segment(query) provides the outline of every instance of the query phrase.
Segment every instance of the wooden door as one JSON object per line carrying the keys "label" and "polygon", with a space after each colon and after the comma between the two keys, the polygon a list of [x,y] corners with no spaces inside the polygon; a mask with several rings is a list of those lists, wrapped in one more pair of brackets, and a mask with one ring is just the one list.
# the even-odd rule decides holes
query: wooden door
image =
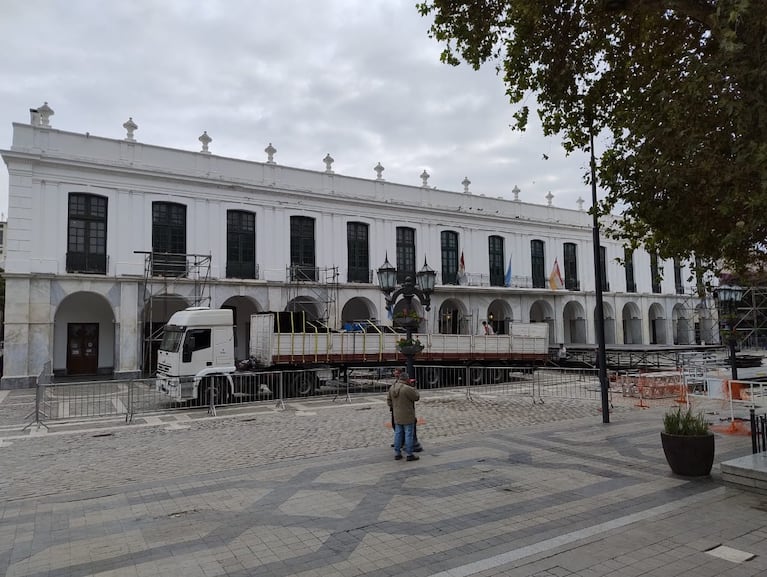
{"label": "wooden door", "polygon": [[67,352],[67,374],[72,375],[92,375],[97,373],[98,367],[98,351],[99,329],[98,323],[68,323]]}

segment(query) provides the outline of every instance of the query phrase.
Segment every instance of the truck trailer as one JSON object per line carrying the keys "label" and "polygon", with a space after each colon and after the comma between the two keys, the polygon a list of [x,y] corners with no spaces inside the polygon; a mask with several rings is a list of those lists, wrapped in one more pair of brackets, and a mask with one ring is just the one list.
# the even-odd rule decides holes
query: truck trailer
{"label": "truck trailer", "polygon": [[[158,353],[156,389],[178,401],[195,399],[206,403],[211,400],[205,395],[214,395],[216,404],[226,403],[232,396],[240,394],[234,374],[255,374],[271,371],[290,371],[291,378],[285,391],[286,396],[310,395],[324,382],[345,373],[348,367],[368,367],[403,366],[406,357],[398,350],[398,341],[404,336],[395,332],[335,331],[307,331],[304,325],[299,333],[278,328],[278,312],[254,313],[250,319],[249,358],[237,363],[234,358],[235,338],[232,310],[191,307],[173,314],[165,326]],[[549,359],[548,326],[544,323],[512,323],[509,334],[495,335],[468,335],[421,333],[414,334],[425,347],[416,357],[416,379],[424,385],[436,386],[444,375],[441,367],[468,366],[471,384],[478,384],[489,379],[497,382],[503,378],[506,367],[531,367],[545,363]]]}

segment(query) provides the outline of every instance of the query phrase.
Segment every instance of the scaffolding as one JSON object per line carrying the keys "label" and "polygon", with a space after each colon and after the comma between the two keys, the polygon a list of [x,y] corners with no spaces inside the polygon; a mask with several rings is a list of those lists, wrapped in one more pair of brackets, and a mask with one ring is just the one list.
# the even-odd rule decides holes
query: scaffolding
{"label": "scaffolding", "polygon": [[[689,292],[685,293],[682,305],[683,315],[674,321],[673,332],[673,343],[678,345],[699,344],[715,344],[720,342],[717,327],[718,318],[716,308],[712,297],[696,288],[692,288]],[[686,325],[679,325],[683,318]],[[690,341],[689,337],[690,334],[694,335]]]}
{"label": "scaffolding", "polygon": [[747,287],[735,314],[734,333],[742,348],[762,349],[767,348],[767,287]]}
{"label": "scaffolding", "polygon": [[309,320],[318,321],[331,328],[336,329],[340,327],[340,312],[337,305],[339,298],[339,267],[315,267],[299,265],[288,265],[286,269],[287,301],[287,310],[294,312],[305,312]]}
{"label": "scaffolding", "polygon": [[[151,251],[133,251],[144,256],[144,274],[139,294],[143,316],[141,357],[142,361],[141,369],[144,374],[151,374],[154,369],[157,349],[162,338],[163,327],[174,310],[178,308],[178,299],[185,299],[189,306],[211,306],[210,281],[211,255],[170,253]],[[161,318],[158,322],[156,318],[159,313]]]}

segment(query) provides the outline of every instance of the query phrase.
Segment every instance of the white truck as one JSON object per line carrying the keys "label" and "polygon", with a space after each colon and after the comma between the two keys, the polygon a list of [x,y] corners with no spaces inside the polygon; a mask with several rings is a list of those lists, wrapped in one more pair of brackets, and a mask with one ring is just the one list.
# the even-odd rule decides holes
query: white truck
{"label": "white truck", "polygon": [[[404,335],[393,332],[304,332],[276,332],[275,313],[255,313],[250,320],[249,360],[239,363],[234,360],[235,341],[232,310],[194,307],[174,313],[166,324],[158,353],[156,389],[179,401],[196,399],[207,404],[210,394],[214,395],[216,404],[226,403],[235,395],[266,396],[272,392],[263,379],[255,386],[246,377],[286,370],[289,377],[282,379],[285,396],[309,395],[324,381],[329,380],[349,367],[403,366],[405,358],[397,347],[397,341]],[[476,369],[470,382],[478,383],[489,378],[499,380],[508,366],[530,366],[542,364],[549,359],[548,327],[545,323],[513,323],[509,334],[487,335],[416,334],[425,348],[417,357],[417,380],[424,385],[438,386],[443,374],[441,367],[469,366]],[[488,366],[499,370],[487,372]]]}

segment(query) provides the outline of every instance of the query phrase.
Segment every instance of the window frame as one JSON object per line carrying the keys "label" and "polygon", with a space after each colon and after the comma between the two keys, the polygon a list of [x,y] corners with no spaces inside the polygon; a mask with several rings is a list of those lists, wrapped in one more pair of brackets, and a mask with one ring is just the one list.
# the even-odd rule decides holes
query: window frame
{"label": "window frame", "polygon": [[441,276],[443,285],[458,285],[459,257],[458,251],[459,241],[459,237],[458,232],[451,230],[443,230],[440,234],[441,260],[441,268],[442,266]]}
{"label": "window frame", "polygon": [[67,229],[67,248],[65,266],[67,273],[106,274],[107,268],[108,197],[89,193],[71,192],[68,196]]}

